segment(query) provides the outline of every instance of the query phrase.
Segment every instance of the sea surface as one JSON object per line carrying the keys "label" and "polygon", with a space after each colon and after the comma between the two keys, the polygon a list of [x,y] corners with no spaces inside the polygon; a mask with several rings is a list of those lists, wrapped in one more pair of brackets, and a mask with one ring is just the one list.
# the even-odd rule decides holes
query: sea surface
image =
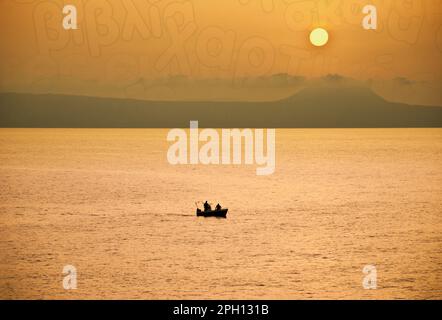
{"label": "sea surface", "polygon": [[[332,299],[423,298],[442,299],[442,129],[281,129],[276,131],[276,170],[273,175],[256,176],[256,165],[169,165],[166,154],[170,144],[166,140],[168,129],[0,129],[0,299],[69,299],[73,298],[140,299]],[[195,201],[207,200],[229,208],[227,219],[195,217]],[[63,289],[63,268],[67,264],[77,268],[77,290]],[[377,289],[364,289],[362,283],[365,275],[362,271],[365,265],[375,265],[377,276]]]}

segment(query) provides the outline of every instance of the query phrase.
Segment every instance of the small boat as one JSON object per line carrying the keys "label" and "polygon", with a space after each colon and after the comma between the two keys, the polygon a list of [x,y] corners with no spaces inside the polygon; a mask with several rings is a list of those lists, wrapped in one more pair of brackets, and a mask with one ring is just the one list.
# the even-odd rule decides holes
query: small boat
{"label": "small boat", "polygon": [[197,216],[210,217],[215,217],[226,218],[228,208],[220,209],[221,210],[216,210],[202,211],[201,209],[197,208],[196,213]]}

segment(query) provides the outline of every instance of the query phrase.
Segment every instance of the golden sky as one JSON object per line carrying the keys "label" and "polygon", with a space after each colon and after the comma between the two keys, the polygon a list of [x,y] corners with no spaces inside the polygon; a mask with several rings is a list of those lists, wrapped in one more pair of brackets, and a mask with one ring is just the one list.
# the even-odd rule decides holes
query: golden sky
{"label": "golden sky", "polygon": [[[221,92],[216,93],[234,97],[241,87],[243,78],[263,78],[282,73],[298,77],[315,78],[336,74],[362,81],[372,79],[372,83],[393,100],[398,99],[395,95],[402,90],[412,100],[428,104],[442,102],[440,93],[442,78],[442,1],[430,0],[410,0],[406,1],[388,0],[365,1],[359,0],[209,0],[70,0],[9,0],[0,2],[1,91],[56,92],[79,94],[159,98],[172,95],[185,98],[191,91],[170,85],[167,79],[172,78],[176,81],[206,79],[222,79]],[[66,30],[62,28],[62,8],[64,4],[74,4],[78,10],[79,30]],[[378,12],[378,30],[364,30],[362,26],[362,7],[367,4],[375,5]],[[309,41],[309,32],[316,27],[326,28],[330,36],[330,42],[323,47],[313,47]],[[276,95],[282,93],[275,88]],[[191,94],[198,96],[197,90]]]}

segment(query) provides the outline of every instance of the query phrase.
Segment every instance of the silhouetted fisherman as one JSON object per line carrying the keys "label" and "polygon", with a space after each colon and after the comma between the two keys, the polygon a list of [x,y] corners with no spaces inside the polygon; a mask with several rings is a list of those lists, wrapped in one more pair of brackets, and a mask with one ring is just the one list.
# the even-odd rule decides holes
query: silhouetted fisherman
{"label": "silhouetted fisherman", "polygon": [[222,208],[220,204],[218,203],[216,206],[215,210],[218,211],[222,209],[220,208]]}
{"label": "silhouetted fisherman", "polygon": [[204,211],[211,211],[211,207],[209,203],[208,203],[206,199],[206,202],[204,204]]}

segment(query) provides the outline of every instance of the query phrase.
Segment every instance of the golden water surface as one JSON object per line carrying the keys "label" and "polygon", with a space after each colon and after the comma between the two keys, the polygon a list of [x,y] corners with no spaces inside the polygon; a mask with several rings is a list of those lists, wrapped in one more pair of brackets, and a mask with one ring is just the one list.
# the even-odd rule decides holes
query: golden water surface
{"label": "golden water surface", "polygon": [[[285,129],[276,131],[276,172],[271,176],[256,176],[255,165],[218,166],[194,165],[171,166],[167,161],[167,129],[0,129],[0,298],[15,299],[127,298],[140,299],[215,299],[404,298],[442,298],[442,129]],[[195,217],[195,200],[207,200],[230,208],[227,219]],[[363,267],[368,264],[375,265],[377,272],[377,289],[367,290],[362,287]],[[78,281],[76,290],[63,290],[63,269],[64,265],[75,265]]]}

